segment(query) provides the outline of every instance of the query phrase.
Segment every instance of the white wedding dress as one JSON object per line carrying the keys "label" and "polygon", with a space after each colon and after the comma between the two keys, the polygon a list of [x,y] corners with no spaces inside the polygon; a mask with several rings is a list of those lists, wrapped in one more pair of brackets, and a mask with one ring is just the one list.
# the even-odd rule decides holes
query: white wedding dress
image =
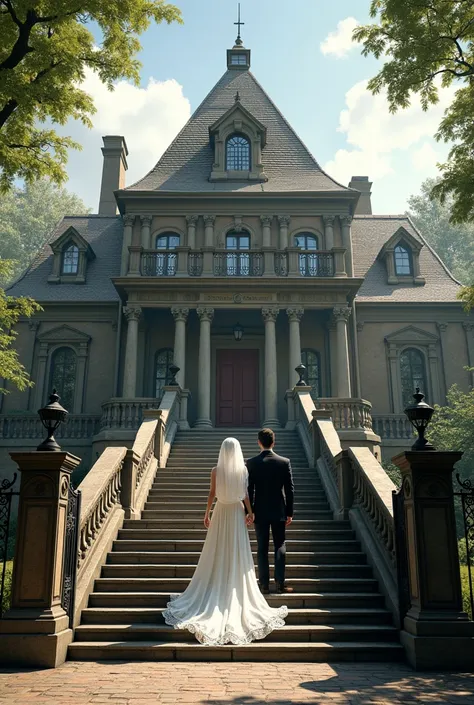
{"label": "white wedding dress", "polygon": [[214,646],[229,643],[240,645],[247,644],[256,639],[262,639],[275,629],[283,627],[288,611],[287,607],[270,608],[258,586],[242,501],[247,493],[248,475],[239,441],[229,437],[222,443],[216,473],[216,502],[208,532],[199,561],[191,581],[184,593],[172,596],[163,614],[166,624],[179,629],[188,629],[202,644]]}

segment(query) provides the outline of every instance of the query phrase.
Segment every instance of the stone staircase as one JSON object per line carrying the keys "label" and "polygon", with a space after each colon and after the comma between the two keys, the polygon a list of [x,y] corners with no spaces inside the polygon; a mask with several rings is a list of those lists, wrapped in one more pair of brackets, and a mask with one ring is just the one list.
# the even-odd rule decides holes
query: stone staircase
{"label": "stone staircase", "polygon": [[[292,459],[295,483],[295,519],[287,534],[287,581],[296,591],[290,595],[270,595],[267,599],[272,606],[287,604],[290,612],[285,627],[270,634],[265,640],[242,646],[209,647],[200,645],[191,634],[164,625],[162,613],[171,593],[184,590],[193,574],[206,533],[202,523],[209,484],[210,470],[216,462],[220,444],[225,437],[233,434],[241,440],[245,458],[257,454],[256,430],[226,429],[210,431],[185,431],[177,434],[166,468],[159,469],[140,520],[125,521],[82,616],[68,655],[73,660],[121,660],[350,661],[390,661],[404,658],[398,635],[372,572],[348,522],[333,520],[317,471],[309,467],[297,434],[292,431],[278,431],[276,451]],[[256,539],[252,528],[250,535],[253,553],[256,561]]]}

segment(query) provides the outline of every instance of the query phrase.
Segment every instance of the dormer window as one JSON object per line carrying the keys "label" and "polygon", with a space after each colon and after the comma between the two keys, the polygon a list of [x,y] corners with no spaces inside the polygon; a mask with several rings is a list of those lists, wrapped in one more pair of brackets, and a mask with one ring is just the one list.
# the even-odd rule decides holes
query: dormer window
{"label": "dormer window", "polygon": [[229,137],[226,144],[226,169],[229,171],[250,171],[250,142],[245,136],[233,134]]}
{"label": "dormer window", "polygon": [[398,276],[409,276],[413,274],[412,268],[412,264],[411,251],[404,244],[400,244],[395,247],[394,252],[395,274]]}
{"label": "dormer window", "polygon": [[244,53],[232,53],[230,56],[230,64],[233,66],[246,66],[247,64],[247,55]]}
{"label": "dormer window", "polygon": [[65,275],[75,275],[78,273],[79,259],[79,249],[75,244],[70,244],[63,252],[61,273]]}

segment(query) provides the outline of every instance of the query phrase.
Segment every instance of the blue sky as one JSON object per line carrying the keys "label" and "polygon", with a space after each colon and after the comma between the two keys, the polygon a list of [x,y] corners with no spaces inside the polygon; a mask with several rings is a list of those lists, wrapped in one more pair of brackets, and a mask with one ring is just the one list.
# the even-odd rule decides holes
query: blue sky
{"label": "blue sky", "polygon": [[[417,192],[422,181],[428,176],[436,176],[436,162],[444,159],[447,149],[432,138],[450,96],[449,92],[443,93],[440,104],[427,114],[421,111],[416,100],[410,109],[393,117],[389,114],[384,96],[372,97],[366,89],[365,82],[377,72],[378,64],[374,59],[362,57],[358,46],[350,42],[353,25],[368,22],[369,0],[326,2],[319,0],[241,0],[244,45],[252,50],[252,71],[323,167],[339,180],[347,182],[352,174],[367,175],[373,180],[373,208],[378,213],[404,212],[408,195]],[[84,88],[94,96],[98,109],[92,132],[73,122],[65,130],[85,146],[81,153],[71,154],[68,170],[70,177],[69,188],[82,196],[88,206],[96,210],[101,168],[101,134],[124,134],[130,150],[127,184],[134,182],[151,168],[179,129],[226,69],[226,49],[232,46],[236,35],[237,3],[232,0],[177,0],[185,25],[153,25],[142,38],[143,48],[139,57],[143,65],[140,89],[121,83],[113,94],[108,93],[93,75],[87,77]]]}

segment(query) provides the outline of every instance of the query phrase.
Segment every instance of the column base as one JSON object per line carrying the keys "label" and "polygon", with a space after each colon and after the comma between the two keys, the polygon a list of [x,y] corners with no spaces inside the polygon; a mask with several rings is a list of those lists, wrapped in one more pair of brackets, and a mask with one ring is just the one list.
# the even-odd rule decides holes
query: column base
{"label": "column base", "polygon": [[21,609],[13,609],[8,611],[4,618],[0,622],[0,663],[21,666],[25,665],[54,668],[65,662],[69,645],[73,639],[73,631],[68,626],[68,618],[63,609],[57,606],[51,610]]}
{"label": "column base", "polygon": [[433,669],[471,671],[474,661],[474,638],[467,636],[454,637],[450,636],[416,636],[402,629],[400,633],[400,640],[405,650],[408,662],[416,670],[429,670]]}
{"label": "column base", "polygon": [[179,420],[178,423],[178,429],[181,430],[189,430],[190,428],[190,426],[187,420]]}
{"label": "column base", "polygon": [[194,425],[194,428],[198,429],[207,430],[211,430],[214,428],[210,419],[198,419]]}
{"label": "column base", "polygon": [[263,427],[272,429],[272,430],[281,428],[281,425],[278,419],[272,418],[268,419],[265,419],[263,423]]}

